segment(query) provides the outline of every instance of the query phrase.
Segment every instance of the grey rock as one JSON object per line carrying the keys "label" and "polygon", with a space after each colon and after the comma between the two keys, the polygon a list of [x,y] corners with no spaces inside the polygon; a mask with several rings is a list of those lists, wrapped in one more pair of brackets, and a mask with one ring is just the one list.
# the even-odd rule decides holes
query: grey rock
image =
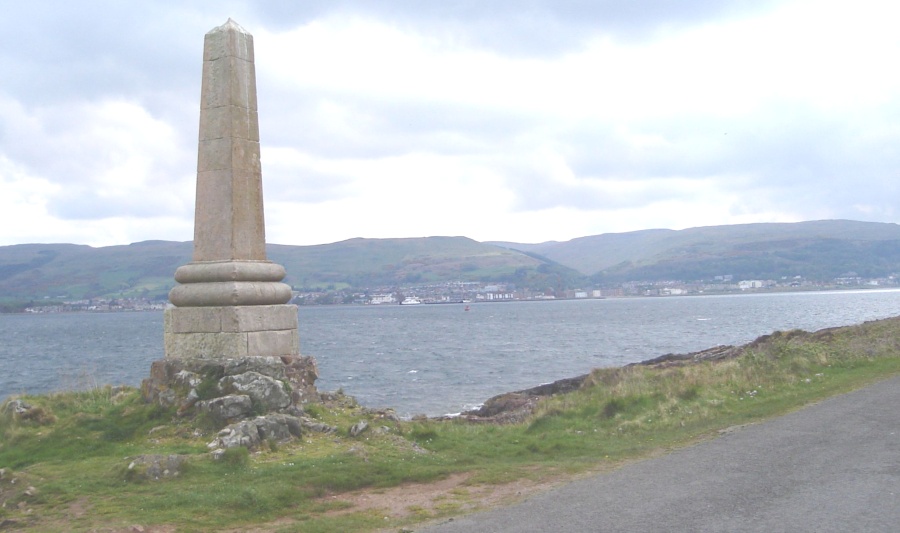
{"label": "grey rock", "polygon": [[197,402],[200,398],[198,393],[196,389],[191,389],[185,399],[185,404],[192,405]]}
{"label": "grey rock", "polygon": [[196,389],[191,389],[189,393],[181,403],[178,410],[178,415],[183,415],[200,400],[199,394],[197,393]]}
{"label": "grey rock", "polygon": [[359,435],[368,429],[368,424],[366,421],[362,420],[353,425],[349,430],[350,436],[355,437]]}
{"label": "grey rock", "polygon": [[263,418],[270,420],[286,428],[290,436],[299,437],[302,435],[303,428],[303,424],[300,418],[291,415],[275,413],[267,415]]}
{"label": "grey rock", "polygon": [[192,389],[198,386],[202,380],[201,376],[197,373],[186,370],[178,371],[173,378],[173,383],[179,386]]}
{"label": "grey rock", "polygon": [[258,427],[254,421],[245,420],[230,425],[220,431],[215,440],[207,446],[211,448],[233,448],[237,447],[254,448],[261,442]]}
{"label": "grey rock", "polygon": [[245,420],[231,424],[219,432],[215,440],[209,443],[207,447],[213,450],[242,446],[251,449],[256,447],[262,442],[266,440],[284,441],[289,440],[293,437],[300,437],[302,430],[302,424],[301,420],[293,416],[275,413],[264,416],[259,416],[252,420]]}
{"label": "grey rock", "polygon": [[331,434],[337,432],[337,427],[328,425],[307,417],[301,417],[300,420],[303,428],[310,431],[322,433]]}
{"label": "grey rock", "polygon": [[19,415],[23,414],[29,411],[32,407],[31,405],[19,399],[15,399],[7,403],[4,407],[3,412],[8,414]]}
{"label": "grey rock", "polygon": [[157,402],[163,407],[170,407],[176,404],[177,400],[177,395],[175,390],[169,389],[164,389],[157,392]]}
{"label": "grey rock", "polygon": [[280,380],[285,378],[285,365],[280,357],[268,356],[254,356],[234,359],[230,359],[223,361],[223,371],[225,376],[234,376],[248,372],[256,372]]}
{"label": "grey rock", "polygon": [[132,479],[137,478],[142,479],[157,480],[179,476],[187,459],[183,456],[174,454],[170,455],[153,455],[141,455],[132,460],[127,468],[129,475]]}
{"label": "grey rock", "polygon": [[256,426],[260,440],[269,440],[282,441],[289,440],[292,436],[287,425],[282,421],[278,420],[273,417],[258,417],[252,421]]}
{"label": "grey rock", "polygon": [[229,395],[207,401],[197,403],[200,409],[210,413],[217,421],[224,422],[234,419],[246,417],[251,413],[253,407],[251,398],[246,395]]}
{"label": "grey rock", "polygon": [[257,408],[264,412],[274,411],[288,407],[291,403],[291,397],[285,390],[284,384],[280,381],[252,370],[238,375],[223,377],[219,382],[219,388],[224,392],[241,394],[249,396]]}

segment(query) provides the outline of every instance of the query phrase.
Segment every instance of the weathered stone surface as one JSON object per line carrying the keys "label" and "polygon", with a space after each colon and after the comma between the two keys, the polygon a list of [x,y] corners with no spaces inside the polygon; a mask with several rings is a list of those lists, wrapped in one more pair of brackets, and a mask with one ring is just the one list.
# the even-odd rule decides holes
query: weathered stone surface
{"label": "weathered stone surface", "polygon": [[568,393],[580,388],[589,375],[585,374],[577,377],[564,379],[524,390],[502,394],[489,399],[478,409],[462,413],[463,418],[476,422],[517,423],[524,420],[532,414],[539,401],[543,397]]}
{"label": "weathered stone surface", "polygon": [[302,423],[299,418],[283,414],[271,414],[264,416],[260,416],[250,420],[243,420],[232,424],[221,430],[215,439],[207,445],[209,449],[224,448],[232,448],[241,446],[252,449],[257,447],[262,442],[268,440],[283,441],[288,440],[292,437],[299,437],[302,433]]}
{"label": "weathered stone surface", "polygon": [[137,457],[130,462],[127,468],[129,479],[134,480],[138,479],[159,480],[165,478],[177,477],[181,472],[183,467],[186,462],[186,457],[179,455],[157,455],[142,455]]}
{"label": "weathered stone surface", "polygon": [[281,358],[284,363],[285,372],[292,390],[291,392],[293,404],[299,406],[308,402],[316,402],[320,400],[318,391],[315,386],[315,382],[318,377],[318,372],[315,358],[306,356],[298,357],[285,357]]}
{"label": "weathered stone surface", "polygon": [[228,261],[216,262],[212,261],[201,263],[192,263],[179,267],[175,273],[175,279],[180,283],[191,283],[221,281],[280,281],[285,277],[286,272],[283,266],[272,262],[254,261]]}
{"label": "weathered stone surface", "polygon": [[349,433],[351,437],[355,437],[359,435],[368,429],[368,424],[365,420],[361,420],[355,424],[349,429]]}
{"label": "weathered stone surface", "polygon": [[164,312],[164,345],[166,357],[172,359],[217,358],[240,358],[250,356],[291,357],[299,355],[299,339],[297,309],[295,305],[264,305],[260,306],[227,306],[170,308]]}
{"label": "weathered stone surface", "polygon": [[200,409],[209,413],[218,421],[226,422],[235,419],[243,418],[247,416],[252,412],[253,406],[251,398],[247,395],[228,395],[196,403]]}
{"label": "weathered stone surface", "polygon": [[199,385],[202,379],[200,375],[195,372],[184,370],[179,370],[174,376],[173,382],[177,385],[186,388],[193,388]]}
{"label": "weathered stone surface", "polygon": [[[141,390],[144,400],[166,406],[178,406],[178,415],[187,416],[194,412],[194,407],[210,413],[223,423],[235,416],[223,411],[224,407],[214,403],[209,393],[211,388],[218,397],[233,395],[247,396],[251,405],[239,408],[244,414],[276,411],[302,415],[302,403],[319,401],[319,395],[314,383],[318,376],[315,359],[307,356],[294,357],[266,357],[175,359],[167,359],[153,362],[151,366],[151,376],[142,382]],[[204,396],[205,401],[201,401],[198,392],[202,387],[205,391]],[[205,387],[204,381],[214,380]]]}
{"label": "weathered stone surface", "polygon": [[271,414],[266,416],[262,416],[254,419],[261,440],[267,440],[284,441],[288,440],[292,437],[300,437],[302,430],[302,426],[299,419],[288,415],[280,414]]}
{"label": "weathered stone surface", "polygon": [[249,355],[268,356],[290,356],[298,354],[299,350],[299,334],[297,330],[274,330],[272,331],[256,331],[247,333],[247,350]]}
{"label": "weathered stone surface", "polygon": [[259,432],[255,422],[248,420],[244,420],[228,426],[219,432],[215,440],[208,444],[208,448],[212,449],[217,448],[230,448],[239,447],[254,448],[258,446],[260,442]]}
{"label": "weathered stone surface", "polygon": [[328,425],[307,417],[300,417],[301,424],[304,429],[315,432],[330,434],[336,433],[338,429],[337,427]]}
{"label": "weathered stone surface", "polygon": [[221,362],[223,376],[233,376],[249,372],[257,372],[278,380],[286,379],[287,373],[287,367],[282,358],[270,356],[269,357],[260,356],[256,357],[251,357],[235,359],[223,359]]}
{"label": "weathered stone surface", "polygon": [[169,300],[173,305],[181,307],[219,306],[231,306],[285,304],[292,298],[291,287],[283,283],[264,281],[215,281],[178,285],[169,292]]}
{"label": "weathered stone surface", "polygon": [[20,399],[15,399],[6,403],[3,407],[3,413],[13,415],[20,415],[26,413],[33,408],[31,405]]}
{"label": "weathered stone surface", "polygon": [[4,404],[0,404],[0,414],[5,415],[20,420],[28,420],[34,423],[42,425],[55,422],[56,418],[51,411],[40,406],[34,406],[20,399],[12,399]]}
{"label": "weathered stone surface", "polygon": [[298,326],[297,306],[293,305],[262,305],[258,306],[221,306],[170,308],[165,314],[164,323],[167,330],[173,333],[203,333],[267,331],[274,330],[296,330]]}
{"label": "weathered stone surface", "polygon": [[219,382],[219,387],[225,394],[237,394],[249,396],[253,403],[253,407],[258,411],[268,412],[286,408],[291,404],[291,397],[285,389],[284,383],[265,375],[251,371],[236,375],[223,377]]}
{"label": "weathered stone surface", "polygon": [[[215,333],[201,332],[199,333],[170,333],[165,335],[164,346],[166,357],[171,358],[227,357],[248,357],[247,333],[233,333],[225,332]],[[279,355],[277,354],[263,354],[267,355]]]}

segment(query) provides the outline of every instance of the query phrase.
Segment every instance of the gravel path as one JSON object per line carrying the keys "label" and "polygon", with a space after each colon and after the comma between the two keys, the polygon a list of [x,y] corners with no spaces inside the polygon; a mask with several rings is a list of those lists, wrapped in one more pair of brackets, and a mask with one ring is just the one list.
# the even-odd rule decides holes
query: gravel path
{"label": "gravel path", "polygon": [[516,505],[447,521],[418,531],[432,533],[459,532],[727,532],[900,532],[900,376],[848,394],[839,396],[777,419],[731,431],[719,438],[652,459],[631,464],[612,472],[596,475],[534,496]]}

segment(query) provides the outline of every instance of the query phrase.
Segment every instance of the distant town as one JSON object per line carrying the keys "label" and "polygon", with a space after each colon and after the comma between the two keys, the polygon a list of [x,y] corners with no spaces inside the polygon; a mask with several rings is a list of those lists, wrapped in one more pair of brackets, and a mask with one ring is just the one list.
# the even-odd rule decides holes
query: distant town
{"label": "distant town", "polygon": [[[591,299],[641,297],[667,297],[718,294],[733,294],[759,292],[791,292],[825,290],[893,288],[900,288],[900,276],[868,279],[849,272],[828,282],[808,280],[799,276],[774,280],[735,280],[729,275],[718,276],[711,281],[631,281],[608,287],[581,289],[538,290],[519,288],[511,284],[455,281],[439,283],[358,289],[311,291],[294,291],[293,303],[300,305],[399,305],[555,300],[566,299]],[[94,298],[43,304],[36,303],[23,309],[25,313],[116,312],[159,311],[170,305],[166,300],[139,298]]]}
{"label": "distant town", "polygon": [[862,278],[850,272],[827,282],[813,281],[797,277],[774,280],[735,280],[729,275],[720,276],[711,281],[635,281],[622,283],[615,286],[584,289],[538,290],[518,288],[510,284],[488,284],[476,282],[448,282],[397,287],[384,287],[368,290],[309,291],[297,293],[293,301],[300,305],[316,304],[321,305],[342,304],[372,305],[421,303],[426,304],[573,299],[590,299],[636,297],[659,297],[758,292],[888,288],[900,287],[900,276],[872,279]]}

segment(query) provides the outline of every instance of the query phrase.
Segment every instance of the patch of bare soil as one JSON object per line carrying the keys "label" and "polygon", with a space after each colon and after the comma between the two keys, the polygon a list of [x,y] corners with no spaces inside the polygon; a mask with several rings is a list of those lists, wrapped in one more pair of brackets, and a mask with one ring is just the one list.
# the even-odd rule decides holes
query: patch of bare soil
{"label": "patch of bare soil", "polygon": [[[392,521],[418,517],[424,521],[511,504],[535,493],[554,487],[570,479],[563,476],[542,479],[538,481],[523,479],[504,484],[495,485],[469,484],[469,474],[454,474],[442,480],[431,483],[411,483],[387,489],[369,489],[322,497],[318,502],[322,504],[335,504],[336,509],[325,512],[324,516],[338,516],[351,513],[377,513]],[[241,529],[241,533],[268,533],[296,523],[294,519],[287,517],[267,523]],[[382,531],[395,533],[398,529],[394,526]]]}
{"label": "patch of bare soil", "polygon": [[328,512],[332,515],[356,512],[377,511],[392,519],[404,518],[414,515],[425,517],[439,515],[448,512],[468,512],[514,501],[537,490],[539,484],[528,480],[520,480],[502,485],[467,485],[469,474],[455,474],[437,482],[426,484],[408,484],[383,490],[367,490],[333,496],[333,499],[349,505],[345,508]]}

